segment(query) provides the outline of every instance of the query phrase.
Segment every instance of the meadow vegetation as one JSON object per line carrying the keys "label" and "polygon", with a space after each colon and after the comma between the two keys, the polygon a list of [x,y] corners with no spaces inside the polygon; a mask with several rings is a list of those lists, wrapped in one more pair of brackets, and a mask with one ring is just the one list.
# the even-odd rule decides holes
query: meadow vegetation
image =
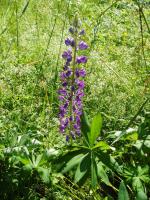
{"label": "meadow vegetation", "polygon": [[[150,9],[150,4],[148,0],[53,0],[0,0],[0,121],[0,199],[5,200],[75,200],[95,200],[99,199],[106,200],[126,200],[130,199],[147,200],[150,196],[150,73],[150,27],[149,23]],[[85,65],[86,72],[83,105],[84,114],[82,116],[81,130],[83,134],[70,144],[59,130],[59,120],[58,116],[59,110],[58,90],[60,86],[60,76],[64,63],[61,55],[66,48],[64,42],[69,34],[68,30],[73,22],[76,12],[86,33],[84,39],[89,47],[86,51],[88,61]]]}

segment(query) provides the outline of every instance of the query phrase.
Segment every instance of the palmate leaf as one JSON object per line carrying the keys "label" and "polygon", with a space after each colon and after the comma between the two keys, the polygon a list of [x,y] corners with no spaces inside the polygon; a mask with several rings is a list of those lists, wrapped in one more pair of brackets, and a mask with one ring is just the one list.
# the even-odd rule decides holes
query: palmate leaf
{"label": "palmate leaf", "polygon": [[129,197],[128,192],[124,183],[124,181],[121,181],[119,188],[118,199],[119,200],[129,200]]}
{"label": "palmate leaf", "polygon": [[100,114],[96,115],[93,119],[91,126],[91,130],[88,134],[88,138],[91,146],[93,146],[96,140],[100,133],[102,126],[102,118]]}

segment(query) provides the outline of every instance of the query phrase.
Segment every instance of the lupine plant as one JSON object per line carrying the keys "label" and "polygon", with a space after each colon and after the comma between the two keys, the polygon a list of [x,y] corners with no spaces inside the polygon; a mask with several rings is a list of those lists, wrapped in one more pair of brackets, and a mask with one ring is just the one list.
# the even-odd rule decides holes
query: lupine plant
{"label": "lupine plant", "polygon": [[[94,189],[97,185],[98,176],[103,179],[101,171],[104,173],[103,164],[113,169],[117,166],[119,168],[115,161],[108,154],[103,152],[103,148],[106,151],[111,149],[107,143],[101,141],[97,144],[96,141],[97,137],[99,136],[102,125],[102,119],[101,115],[97,115],[93,120],[91,127],[86,119],[85,114],[83,116],[83,111],[82,98],[84,94],[83,90],[85,85],[83,78],[86,76],[86,72],[83,66],[87,61],[87,56],[80,54],[89,47],[82,39],[82,38],[85,33],[84,29],[80,30],[80,25],[79,21],[76,17],[73,24],[73,26],[68,30],[73,37],[69,37],[65,40],[65,44],[69,49],[63,52],[62,57],[65,61],[64,65],[63,70],[60,75],[61,85],[58,92],[59,94],[60,108],[59,106],[60,113],[59,111],[60,127],[60,132],[66,135],[66,141],[68,141],[76,138],[76,136],[80,136],[82,131],[84,138],[84,143],[81,147],[80,145],[74,147],[73,144],[71,151],[69,148],[69,160],[68,157],[68,153],[65,155],[59,158],[59,162],[64,162],[62,173],[66,173],[66,172],[71,170],[73,167],[78,166],[75,175],[75,182],[79,182],[87,179],[90,174],[91,178],[91,184]],[[107,183],[110,187],[111,185],[108,179]],[[81,125],[81,116],[82,118],[82,128]],[[106,178],[108,176],[105,174]]]}
{"label": "lupine plant", "polygon": [[66,135],[66,141],[68,141],[74,139],[81,134],[80,125],[83,105],[82,104],[82,99],[84,95],[84,94],[83,90],[85,85],[84,82],[83,78],[86,76],[86,72],[83,66],[87,62],[87,58],[85,55],[81,55],[81,51],[87,50],[88,46],[83,40],[82,42],[82,37],[85,33],[84,29],[80,30],[80,25],[79,21],[76,17],[73,24],[73,25],[69,30],[71,37],[69,37],[65,40],[65,44],[68,48],[67,50],[63,52],[62,57],[65,61],[64,65],[63,70],[60,75],[61,85],[58,92],[59,94],[60,108],[59,106],[60,113],[59,111],[60,127],[60,132]]}

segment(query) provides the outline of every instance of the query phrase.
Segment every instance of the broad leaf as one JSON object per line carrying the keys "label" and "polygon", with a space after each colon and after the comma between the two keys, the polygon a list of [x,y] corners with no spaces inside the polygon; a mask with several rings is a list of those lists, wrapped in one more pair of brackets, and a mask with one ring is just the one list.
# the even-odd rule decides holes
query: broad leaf
{"label": "broad leaf", "polygon": [[95,142],[100,133],[102,126],[102,118],[100,114],[96,115],[98,116],[95,116],[92,122],[91,129],[91,131],[88,135],[89,141],[91,146],[93,146],[93,145]]}
{"label": "broad leaf", "polygon": [[143,185],[139,177],[133,177],[132,181],[132,185],[135,191],[144,190]]}
{"label": "broad leaf", "polygon": [[56,160],[55,158],[55,163],[60,171],[61,169],[62,171],[62,167],[63,169],[65,165],[66,167],[66,163],[68,163],[71,159],[80,154],[86,154],[87,152],[87,150],[86,150],[82,148],[82,149],[77,148],[73,150],[69,150],[68,152],[64,153],[64,155],[60,154]]}
{"label": "broad leaf", "polygon": [[117,172],[122,174],[122,169],[117,162],[112,156],[107,153],[102,152],[104,151],[99,150],[96,154],[99,159],[99,161],[100,161],[109,168],[114,171],[118,171]]}
{"label": "broad leaf", "polygon": [[105,150],[111,149],[111,148],[107,143],[103,141],[99,141],[93,148],[94,149],[95,148],[99,148],[100,146],[100,149]]}
{"label": "broad leaf", "polygon": [[50,174],[49,169],[44,168],[42,167],[38,167],[37,170],[40,176],[43,181],[43,182],[48,184],[50,181]]}
{"label": "broad leaf", "polygon": [[97,167],[94,155],[91,153],[91,182],[92,188],[96,188],[98,180],[97,179]]}
{"label": "broad leaf", "polygon": [[90,168],[91,165],[90,154],[87,154],[81,161],[78,166],[76,171],[74,181],[75,179],[75,183],[79,182],[84,176]]}
{"label": "broad leaf", "polygon": [[139,190],[137,193],[136,198],[136,200],[148,200],[147,196],[144,192],[143,190]]}
{"label": "broad leaf", "polygon": [[123,181],[122,180],[119,187],[118,200],[129,200],[129,197],[128,192],[125,185]]}
{"label": "broad leaf", "polygon": [[102,178],[101,179],[106,185],[111,186],[111,184],[107,175],[105,171],[101,162],[100,161],[97,165],[97,171],[98,177]]}
{"label": "broad leaf", "polygon": [[81,161],[86,155],[84,154],[80,154],[78,155],[73,157],[66,165],[62,172],[63,173],[65,173],[71,170],[74,166],[78,165]]}
{"label": "broad leaf", "polygon": [[81,130],[83,134],[83,135],[85,138],[88,143],[88,134],[90,131],[90,126],[87,115],[85,111],[83,111],[83,113],[81,117]]}

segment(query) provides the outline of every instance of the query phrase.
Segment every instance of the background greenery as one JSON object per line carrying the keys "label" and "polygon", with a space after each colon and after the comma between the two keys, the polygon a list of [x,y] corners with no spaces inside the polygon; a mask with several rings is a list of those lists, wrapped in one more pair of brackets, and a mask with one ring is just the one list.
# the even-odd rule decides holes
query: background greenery
{"label": "background greenery", "polygon": [[[63,64],[61,57],[62,51],[66,48],[64,44],[64,39],[69,35],[68,30],[75,14],[77,12],[82,22],[82,26],[86,31],[86,35],[84,39],[90,47],[88,53],[88,62],[86,65],[87,75],[84,102],[84,109],[91,120],[98,112],[102,114],[103,122],[102,137],[111,136],[113,131],[128,129],[129,127],[136,128],[143,123],[145,127],[149,128],[149,117],[150,105],[148,100],[141,110],[140,108],[149,97],[150,91],[149,67],[150,61],[150,42],[149,38],[150,30],[149,25],[150,5],[148,0],[123,0],[119,1],[103,0],[81,0],[75,1],[63,0],[0,0],[0,107],[0,150],[1,160],[0,164],[3,176],[3,185],[8,186],[6,194],[3,187],[0,193],[1,199],[39,199],[43,198],[50,199],[54,198],[59,199],[86,199],[95,198],[100,199],[100,191],[96,191],[95,197],[89,197],[92,196],[86,186],[81,189],[78,195],[78,186],[72,186],[72,180],[67,176],[62,178],[61,174],[54,175],[52,183],[61,181],[61,190],[56,183],[50,186],[45,186],[39,177],[35,180],[25,180],[27,191],[27,196],[18,190],[23,184],[18,182],[19,178],[24,176],[21,170],[21,164],[17,165],[17,173],[14,164],[19,161],[13,161],[15,155],[23,151],[22,148],[27,147],[29,154],[37,154],[46,150],[50,150],[65,146],[65,138],[60,135],[58,131],[58,110],[57,89],[59,85],[59,71],[61,71]],[[126,146],[123,150],[120,143],[115,146],[118,147],[118,155],[130,151]],[[37,189],[37,182],[40,186],[40,190],[44,187],[44,194]],[[49,160],[46,168],[51,168]],[[140,110],[136,118],[132,120],[139,110]],[[40,172],[38,170],[31,175],[34,177],[34,173]],[[19,146],[22,150],[18,150]]]}

